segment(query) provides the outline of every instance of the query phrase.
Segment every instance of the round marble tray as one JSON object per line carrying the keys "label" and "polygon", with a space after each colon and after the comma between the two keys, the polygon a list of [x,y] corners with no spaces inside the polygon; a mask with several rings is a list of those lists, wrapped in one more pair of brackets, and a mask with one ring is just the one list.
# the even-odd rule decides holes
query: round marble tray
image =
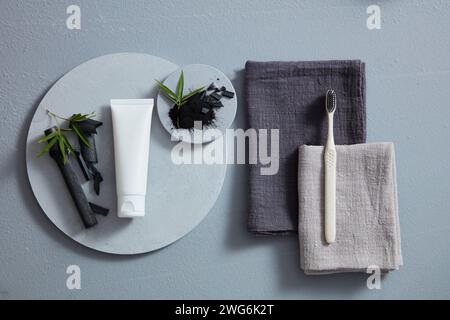
{"label": "round marble tray", "polygon": [[[179,66],[160,58],[146,54],[128,53],[121,53],[98,57],[82,64],[68,73],[55,83],[42,100],[35,113],[29,129],[26,148],[26,163],[29,180],[36,198],[48,218],[62,231],[74,240],[93,249],[114,254],[137,254],[159,249],[181,238],[199,224],[213,206],[220,192],[226,172],[226,165],[175,165],[171,159],[171,152],[176,143],[170,140],[170,136],[161,125],[155,110],[152,119],[147,196],[146,201],[146,217],[131,219],[121,219],[117,217],[114,166],[113,141],[109,103],[111,98],[156,98],[158,89],[155,85],[155,79],[163,80]],[[108,217],[97,216],[99,224],[89,229],[84,228],[56,163],[47,155],[37,159],[36,154],[43,148],[37,142],[45,129],[54,124],[45,111],[47,109],[63,116],[69,116],[74,113],[88,113],[94,110],[97,114],[97,119],[103,122],[96,139],[99,161],[97,168],[104,176],[100,196],[95,195],[90,184],[85,181],[80,172],[79,178],[90,201],[110,209]],[[192,152],[202,152],[200,148]]]}

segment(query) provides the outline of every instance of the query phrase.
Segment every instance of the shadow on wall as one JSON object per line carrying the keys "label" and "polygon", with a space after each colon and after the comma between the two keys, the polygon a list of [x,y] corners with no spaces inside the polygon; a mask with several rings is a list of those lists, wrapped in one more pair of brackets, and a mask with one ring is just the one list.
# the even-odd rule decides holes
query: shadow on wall
{"label": "shadow on wall", "polygon": [[[273,277],[278,277],[279,283],[279,291],[284,292],[290,292],[294,291],[315,294],[319,297],[328,296],[345,293],[347,298],[352,293],[357,299],[357,294],[363,290],[368,290],[366,286],[367,274],[357,273],[349,273],[315,276],[306,276],[300,268],[300,261],[297,235],[271,236],[257,236],[247,231],[247,219],[248,197],[243,201],[243,194],[248,194],[249,169],[247,165],[234,165],[230,178],[234,186],[231,191],[231,201],[233,210],[227,212],[228,222],[225,242],[227,247],[230,251],[252,250],[252,248],[265,246],[277,262],[278,270],[274,270]],[[238,97],[238,112],[233,127],[248,129],[246,106],[243,96],[244,80],[244,70],[238,70],[232,82]]]}

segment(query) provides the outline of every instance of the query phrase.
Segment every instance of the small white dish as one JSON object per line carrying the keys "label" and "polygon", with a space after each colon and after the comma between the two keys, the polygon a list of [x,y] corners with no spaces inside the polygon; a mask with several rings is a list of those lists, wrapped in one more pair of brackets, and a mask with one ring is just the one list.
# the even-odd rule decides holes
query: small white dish
{"label": "small white dish", "polygon": [[[237,98],[235,90],[230,80],[219,70],[211,66],[203,64],[191,64],[181,68],[169,75],[163,83],[172,90],[176,91],[177,86],[181,71],[184,73],[184,95],[200,87],[205,87],[205,90],[213,82],[218,89],[224,86],[227,90],[234,93],[234,98],[221,97],[221,101],[224,106],[220,108],[214,108],[216,118],[213,126],[206,128],[202,130],[196,129],[176,129],[173,124],[169,116],[169,111],[174,105],[160,90],[157,97],[157,107],[158,115],[163,126],[172,136],[173,139],[190,143],[206,143],[214,140],[224,134],[226,129],[230,127],[235,117],[237,109]],[[213,135],[202,135],[205,129],[218,129],[217,134]],[[204,137],[199,141],[193,137]],[[213,92],[209,90],[208,94]]]}

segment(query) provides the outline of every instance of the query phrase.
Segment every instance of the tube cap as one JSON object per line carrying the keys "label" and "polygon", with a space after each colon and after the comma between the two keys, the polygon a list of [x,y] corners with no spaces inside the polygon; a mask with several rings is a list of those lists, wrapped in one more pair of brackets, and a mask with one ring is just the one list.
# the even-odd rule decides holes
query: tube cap
{"label": "tube cap", "polygon": [[126,195],[122,196],[118,196],[118,217],[122,218],[126,218],[141,217],[145,216],[145,195]]}

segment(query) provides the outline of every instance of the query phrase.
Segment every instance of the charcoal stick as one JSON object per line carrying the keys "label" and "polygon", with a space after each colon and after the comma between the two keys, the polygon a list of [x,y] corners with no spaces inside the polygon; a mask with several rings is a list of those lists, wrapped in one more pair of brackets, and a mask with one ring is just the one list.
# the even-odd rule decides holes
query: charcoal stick
{"label": "charcoal stick", "polygon": [[[59,147],[57,143],[52,146],[50,150],[50,155],[54,160],[57,164],[63,176],[65,182],[67,186],[81,218],[85,227],[88,228],[92,227],[97,224],[97,220],[94,214],[86,196],[84,193],[78,178],[71,162],[64,163],[62,155]],[[54,130],[53,128],[45,131],[46,136],[54,131]]]}

